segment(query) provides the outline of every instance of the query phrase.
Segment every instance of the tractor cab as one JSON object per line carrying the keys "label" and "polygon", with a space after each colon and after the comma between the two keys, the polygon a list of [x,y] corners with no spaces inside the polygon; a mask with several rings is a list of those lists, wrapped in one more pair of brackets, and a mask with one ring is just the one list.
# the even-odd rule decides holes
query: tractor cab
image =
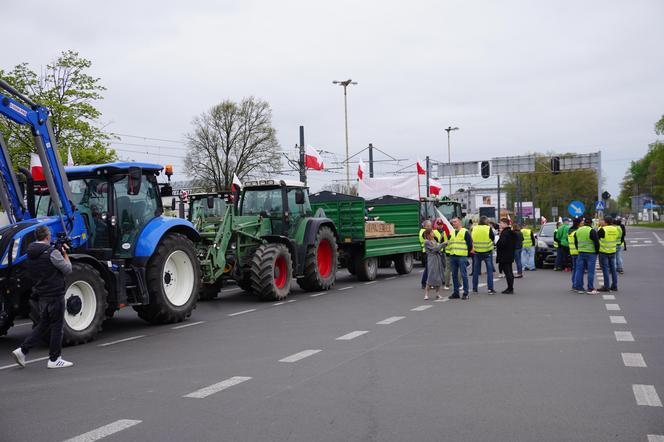
{"label": "tractor cab", "polygon": [[262,180],[249,182],[245,184],[239,207],[239,213],[240,217],[259,216],[268,224],[265,228],[269,230],[266,234],[282,235],[288,237],[294,237],[301,220],[313,216],[309,200],[307,187],[299,181],[288,181]]}
{"label": "tractor cab", "polygon": [[224,216],[225,211],[228,205],[233,203],[233,197],[231,191],[221,191],[223,192],[203,193],[197,193],[188,195],[189,203],[189,209],[187,215],[187,219],[195,225],[196,229],[200,232],[212,228],[222,221]]}

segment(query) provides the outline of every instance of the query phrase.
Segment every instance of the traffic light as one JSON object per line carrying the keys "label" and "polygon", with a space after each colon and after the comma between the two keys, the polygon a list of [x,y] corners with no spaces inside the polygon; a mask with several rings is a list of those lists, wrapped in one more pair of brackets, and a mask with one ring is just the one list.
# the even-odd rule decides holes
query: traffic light
{"label": "traffic light", "polygon": [[560,157],[556,156],[551,158],[551,170],[553,174],[558,174],[560,171]]}
{"label": "traffic light", "polygon": [[489,178],[490,174],[490,165],[489,161],[482,161],[481,164],[481,174],[482,178]]}

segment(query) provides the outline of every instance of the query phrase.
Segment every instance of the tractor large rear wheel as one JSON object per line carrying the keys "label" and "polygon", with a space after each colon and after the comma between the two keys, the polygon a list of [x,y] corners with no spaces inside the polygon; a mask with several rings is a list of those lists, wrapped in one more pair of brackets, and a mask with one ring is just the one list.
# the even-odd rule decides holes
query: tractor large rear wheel
{"label": "tractor large rear wheel", "polygon": [[292,280],[292,263],[291,256],[287,247],[283,244],[273,243],[261,245],[256,251],[252,259],[251,271],[251,285],[252,291],[258,295],[261,300],[274,300],[278,301],[287,297],[290,291]]}
{"label": "tractor large rear wheel", "polygon": [[97,270],[89,264],[75,261],[72,264],[72,272],[66,276],[65,281],[66,288],[64,301],[65,305],[63,335],[63,346],[76,345],[85,343],[94,340],[101,329],[107,307],[107,292],[104,281]]}
{"label": "tractor large rear wheel", "polygon": [[323,226],[318,231],[314,245],[308,246],[304,267],[304,276],[297,281],[301,288],[308,291],[312,291],[327,290],[331,288],[335,281],[337,269],[337,247],[336,238],[332,230],[328,226]]}
{"label": "tractor large rear wheel", "polygon": [[135,308],[140,318],[155,324],[180,322],[189,317],[196,305],[201,277],[200,268],[193,243],[186,236],[174,233],[167,235],[161,240],[149,262],[146,271],[147,286],[150,298],[149,304]]}

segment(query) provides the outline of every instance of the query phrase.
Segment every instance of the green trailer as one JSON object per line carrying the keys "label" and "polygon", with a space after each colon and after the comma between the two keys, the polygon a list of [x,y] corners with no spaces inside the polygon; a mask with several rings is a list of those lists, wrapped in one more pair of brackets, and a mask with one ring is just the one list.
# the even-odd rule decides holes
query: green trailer
{"label": "green trailer", "polygon": [[420,201],[386,195],[372,200],[366,200],[360,197],[327,191],[310,195],[312,210],[332,220],[337,228],[339,265],[355,275],[361,280],[370,281],[375,279],[378,267],[391,267],[392,263],[399,274],[406,274],[411,272],[413,265],[413,256],[421,250],[418,234],[420,227]]}

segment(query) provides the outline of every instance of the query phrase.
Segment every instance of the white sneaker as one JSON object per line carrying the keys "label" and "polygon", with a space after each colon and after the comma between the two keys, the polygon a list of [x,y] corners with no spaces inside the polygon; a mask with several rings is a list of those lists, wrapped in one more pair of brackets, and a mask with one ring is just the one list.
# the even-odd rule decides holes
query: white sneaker
{"label": "white sneaker", "polygon": [[21,366],[21,367],[25,367],[26,365],[25,354],[23,353],[21,348],[20,347],[18,348],[12,352],[12,354],[17,364]]}
{"label": "white sneaker", "polygon": [[65,360],[60,357],[55,361],[51,361],[50,358],[47,364],[47,368],[51,369],[64,368],[70,367],[73,366],[73,363]]}
{"label": "white sneaker", "polygon": [[444,290],[450,290],[450,287],[446,285],[445,287],[444,285]]}

